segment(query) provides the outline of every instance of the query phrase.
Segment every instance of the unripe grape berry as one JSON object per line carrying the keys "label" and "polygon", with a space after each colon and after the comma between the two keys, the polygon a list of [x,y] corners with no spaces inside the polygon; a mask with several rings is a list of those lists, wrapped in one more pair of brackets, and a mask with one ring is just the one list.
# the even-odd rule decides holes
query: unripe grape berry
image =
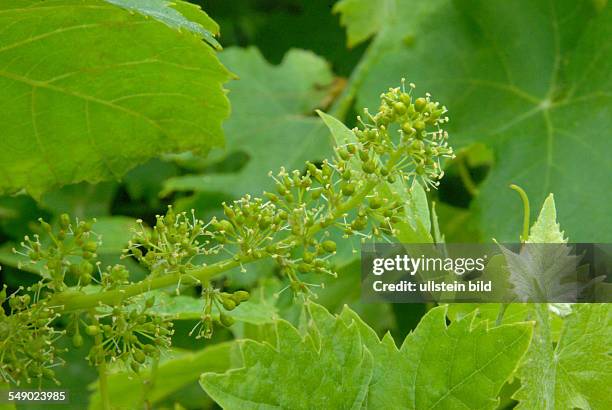
{"label": "unripe grape berry", "polygon": [[401,102],[397,102],[393,104],[393,109],[397,115],[403,115],[407,110],[406,106]]}
{"label": "unripe grape berry", "polygon": [[233,297],[234,299],[240,301],[238,302],[243,302],[249,300],[250,296],[249,292],[242,290],[240,290],[233,293]]}
{"label": "unripe grape berry", "polygon": [[368,202],[371,209],[379,209],[383,204],[383,200],[377,196],[370,198]]}
{"label": "unripe grape berry", "polygon": [[337,247],[336,243],[332,240],[325,240],[321,245],[324,250],[329,253],[332,253],[336,251]]}
{"label": "unripe grape berry", "polygon": [[154,305],[155,301],[155,297],[153,296],[149,298],[148,298],[145,303],[145,307],[148,309],[152,308]]}
{"label": "unripe grape berry", "polygon": [[222,325],[226,327],[230,327],[235,323],[235,319],[232,317],[222,312],[220,314],[220,321]]}
{"label": "unripe grape berry", "polygon": [[140,365],[136,362],[134,362],[134,361],[130,363],[130,366],[133,372],[138,373],[140,369]]}
{"label": "unripe grape berry", "polygon": [[89,252],[94,253],[97,251],[98,245],[95,241],[89,241],[83,246],[83,250]]}
{"label": "unripe grape berry", "polygon": [[60,215],[60,224],[61,228],[67,230],[70,224],[70,218],[68,214],[64,213],[65,214]]}
{"label": "unripe grape berry", "polygon": [[350,159],[350,154],[347,149],[340,147],[337,151],[340,158],[346,161]]}
{"label": "unripe grape berry", "polygon": [[100,330],[99,326],[95,325],[87,325],[85,329],[86,333],[91,336],[95,336],[99,334]]}
{"label": "unripe grape berry", "polygon": [[425,108],[427,104],[427,100],[425,98],[419,97],[421,98],[417,98],[415,102],[415,108],[418,112],[422,112]]}
{"label": "unripe grape berry", "polygon": [[77,333],[73,336],[72,340],[73,346],[79,348],[77,347],[81,347],[83,344],[83,337],[78,333]]}
{"label": "unripe grape berry", "polygon": [[230,311],[236,308],[236,302],[230,298],[228,297],[222,299],[222,304],[225,309],[229,311]]}
{"label": "unripe grape berry", "polygon": [[355,185],[352,183],[347,183],[342,186],[342,194],[346,196],[348,196],[352,195],[355,191]]}
{"label": "unripe grape berry", "polygon": [[312,266],[310,264],[306,263],[300,263],[297,268],[299,272],[303,273],[307,273],[311,271],[312,270]]}
{"label": "unripe grape berry", "polygon": [[132,352],[132,356],[135,361],[141,364],[142,364],[145,362],[146,358],[146,356],[142,350],[135,350]]}
{"label": "unripe grape berry", "polygon": [[376,170],[376,164],[373,160],[369,160],[362,164],[362,170],[368,174],[371,174],[375,172]]}
{"label": "unripe grape berry", "polygon": [[313,254],[309,252],[304,252],[303,256],[302,258],[305,263],[312,263],[312,262],[314,259],[314,254]]}

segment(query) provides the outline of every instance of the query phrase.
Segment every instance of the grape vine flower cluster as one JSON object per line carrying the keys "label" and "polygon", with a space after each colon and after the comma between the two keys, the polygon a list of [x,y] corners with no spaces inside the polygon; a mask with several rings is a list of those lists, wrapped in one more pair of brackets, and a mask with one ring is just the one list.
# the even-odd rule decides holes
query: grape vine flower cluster
{"label": "grape vine flower cluster", "polygon": [[[84,323],[85,332],[94,338],[95,343],[89,353],[88,358],[91,363],[96,366],[107,361],[114,362],[119,360],[137,373],[147,358],[159,359],[160,351],[170,347],[173,323],[169,320],[149,313],[148,310],[154,306],[155,301],[154,297],[149,297],[141,308],[134,308],[130,305],[124,305],[113,307],[110,313],[94,314],[89,323]],[[79,347],[82,343],[82,337],[80,333],[80,327],[77,323],[73,337],[73,344]]]}
{"label": "grape vine flower cluster", "polygon": [[[55,346],[55,342],[64,332],[55,330],[51,323],[60,315],[44,301],[38,301],[40,285],[36,284],[26,290],[34,294],[34,300],[29,293],[21,295],[14,293],[8,296],[6,284],[0,292],[0,380],[13,383],[18,385],[23,381],[29,384],[34,379],[48,378],[56,381],[52,368],[61,362],[58,356],[59,351]],[[9,307],[7,312],[3,306]]]}
{"label": "grape vine flower cluster", "polygon": [[78,221],[73,224],[68,214],[62,214],[59,219],[59,229],[55,233],[49,223],[39,218],[41,230],[49,241],[41,242],[40,234],[35,234],[32,239],[27,235],[21,244],[23,251],[12,249],[14,253],[27,257],[32,264],[43,262],[41,274],[45,280],[45,286],[50,289],[60,291],[66,288],[65,278],[68,273],[77,281],[78,286],[85,286],[91,283],[97,251],[101,241],[92,230],[92,226],[96,221]]}
{"label": "grape vine flower cluster", "polygon": [[[333,158],[319,163],[307,162],[302,170],[280,170],[272,176],[276,189],[257,198],[247,195],[230,203],[223,203],[223,214],[206,222],[195,217],[195,212],[176,212],[171,206],[166,214],[157,216],[155,226],[150,230],[140,220],[122,257],[133,258],[149,270],[150,276],[139,282],[132,282],[128,268],[122,264],[103,267],[96,254],[102,240],[93,230],[93,222],[73,220],[67,215],[61,215],[55,226],[40,220],[41,234],[25,238],[19,253],[41,269],[42,280],[9,296],[1,292],[0,327],[0,380],[15,383],[43,377],[54,378],[52,369],[59,361],[53,342],[67,332],[76,346],[84,345],[83,333],[94,340],[87,358],[99,369],[102,384],[108,363],[119,362],[136,372],[150,359],[155,361],[170,344],[173,332],[172,321],[155,314],[155,299],[149,298],[143,305],[133,298],[153,290],[175,286],[178,292],[182,283],[201,285],[204,304],[200,321],[191,332],[198,338],[211,338],[215,321],[230,327],[235,321],[231,311],[250,298],[247,291],[226,292],[216,286],[215,277],[231,269],[265,258],[273,258],[295,295],[310,296],[318,275],[337,275],[332,259],[337,251],[337,238],[367,240],[394,237],[398,222],[406,220],[406,205],[398,199],[397,191],[418,182],[428,189],[437,187],[443,175],[441,160],[454,157],[447,133],[440,127],[448,121],[445,107],[432,100],[430,95],[413,99],[414,84],[406,91],[403,80],[401,86],[382,94],[378,112],[372,116],[366,109],[358,127],[347,131],[347,139],[339,142]],[[55,330],[54,321],[60,315],[70,316],[66,331]],[[230,255],[227,259],[218,260],[222,254]]]}

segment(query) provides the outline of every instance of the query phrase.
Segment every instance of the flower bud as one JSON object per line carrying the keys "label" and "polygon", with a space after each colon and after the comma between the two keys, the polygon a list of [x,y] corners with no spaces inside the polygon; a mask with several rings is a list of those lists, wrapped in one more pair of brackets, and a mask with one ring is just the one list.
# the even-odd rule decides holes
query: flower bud
{"label": "flower bud", "polygon": [[325,240],[321,245],[324,250],[329,253],[332,253],[336,251],[337,247],[336,243],[332,240]]}

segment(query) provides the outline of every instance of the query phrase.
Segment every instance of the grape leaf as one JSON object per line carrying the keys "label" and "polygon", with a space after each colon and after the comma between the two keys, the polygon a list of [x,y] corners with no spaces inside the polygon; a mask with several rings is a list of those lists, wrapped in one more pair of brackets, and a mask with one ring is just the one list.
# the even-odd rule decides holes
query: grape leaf
{"label": "grape leaf", "polygon": [[165,193],[176,191],[213,191],[227,193],[237,197],[246,193],[257,194],[263,188],[273,187],[273,181],[266,175],[272,170],[275,174],[282,165],[290,170],[304,168],[304,160],[322,160],[330,151],[328,134],[318,119],[311,114],[325,96],[325,87],[332,82],[332,76],[329,66],[324,60],[309,52],[300,50],[290,50],[279,66],[268,64],[255,48],[246,49],[230,48],[221,54],[221,61],[240,77],[240,81],[229,84],[233,115],[224,125],[228,141],[226,155],[242,151],[248,155],[249,160],[245,166],[237,172],[224,174],[194,175],[172,178],[165,183]]}
{"label": "grape leaf", "polygon": [[381,339],[355,314],[347,308],[343,311],[342,316],[346,323],[354,322],[358,324],[365,345],[372,353],[375,360],[374,373],[368,395],[368,408],[402,408],[411,409],[434,408],[495,408],[499,390],[513,372],[528,347],[531,336],[531,325],[527,323],[500,326],[488,329],[485,322],[473,323],[473,315],[446,326],[446,307],[434,308],[424,316],[415,331],[407,336],[399,350],[388,334]]}
{"label": "grape leaf", "polygon": [[520,402],[517,409],[600,409],[609,408],[612,403],[609,394],[609,387],[612,382],[612,342],[612,312],[609,304],[582,304],[573,306],[573,313],[566,318],[560,339],[554,349],[546,323],[543,323],[538,316],[538,334],[534,335],[534,343],[528,354],[519,374],[521,381],[521,388],[513,397]]}
{"label": "grape leaf", "polygon": [[[612,99],[612,47],[609,40],[612,28],[612,8],[609,4],[598,13],[591,1],[549,0],[488,1],[466,0],[440,3],[404,1],[393,18],[377,33],[349,88],[357,97],[357,106],[370,106],[376,103],[381,89],[387,88],[389,79],[405,77],[449,106],[451,144],[458,148],[478,141],[493,147],[496,161],[475,202],[479,225],[486,237],[494,237],[503,242],[514,239],[516,221],[508,216],[521,212],[512,192],[502,188],[514,182],[524,187],[531,198],[541,201],[551,192],[555,193],[568,234],[577,242],[612,241],[612,229],[601,229],[609,226],[608,204],[612,199],[612,192],[601,188],[607,183],[606,176],[612,173],[612,164],[604,154],[612,149],[612,143],[606,132],[610,128]],[[589,218],[584,219],[584,209],[589,209]],[[387,3],[381,0],[376,3],[380,6]],[[404,41],[412,35],[413,41]]]}
{"label": "grape leaf", "polygon": [[[213,49],[191,32],[175,30],[164,23],[99,0],[54,0],[48,1],[21,0],[0,3],[0,25],[3,29],[0,50],[0,121],[3,125],[3,136],[0,142],[0,192],[11,192],[24,188],[37,198],[45,191],[65,184],[83,181],[94,182],[119,177],[139,163],[165,152],[192,150],[204,151],[224,143],[221,123],[229,114],[229,105],[222,84],[230,79],[230,74],[219,62]],[[202,13],[202,20],[210,20]]]}
{"label": "grape leaf", "polygon": [[340,24],[346,27],[348,42],[348,46],[352,47],[366,40],[376,33],[387,24],[389,19],[395,14],[395,8],[399,2],[395,0],[383,0],[379,1],[363,0],[341,0],[336,3],[333,8],[333,13],[340,13]]}
{"label": "grape leaf", "polygon": [[311,332],[304,337],[289,323],[282,320],[277,323],[278,341],[277,346],[247,340],[241,345],[245,367],[222,374],[206,373],[201,377],[201,383],[206,392],[220,405],[226,408],[257,409],[288,408],[296,409],[327,408],[340,408],[360,409],[364,400],[372,373],[372,355],[362,346],[357,327],[353,325],[346,325],[341,321],[336,319],[321,307],[312,307],[313,322]]}
{"label": "grape leaf", "polygon": [[[528,346],[531,335],[531,325],[527,323],[507,325],[488,329],[485,323],[473,324],[471,316],[447,326],[445,321],[446,311],[445,307],[434,308],[427,314],[414,332],[407,337],[399,350],[388,333],[381,341],[374,331],[347,307],[339,317],[332,316],[323,307],[310,303],[309,308],[311,320],[306,338],[301,339],[297,330],[283,321],[278,323],[279,350],[275,350],[269,346],[246,342],[243,348],[246,367],[221,374],[205,373],[202,378],[203,388],[223,406],[246,408],[297,408],[305,403],[311,408],[352,408],[358,403],[354,399],[358,385],[349,378],[359,373],[365,351],[373,356],[373,368],[368,368],[372,375],[358,379],[369,384],[363,408],[419,409],[424,408],[495,408],[497,394],[505,381],[512,373]],[[319,354],[321,358],[337,357],[330,364],[304,355],[312,350],[310,343],[320,346]],[[342,365],[344,374],[337,372],[337,365]],[[322,393],[336,390],[331,396]],[[317,406],[319,400],[326,400]]]}

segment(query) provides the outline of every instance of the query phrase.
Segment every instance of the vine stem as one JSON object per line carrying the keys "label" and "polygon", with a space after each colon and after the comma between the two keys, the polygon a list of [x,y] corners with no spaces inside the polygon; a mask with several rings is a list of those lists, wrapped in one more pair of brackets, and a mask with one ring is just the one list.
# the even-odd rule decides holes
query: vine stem
{"label": "vine stem", "polygon": [[108,388],[108,380],[107,375],[106,362],[102,361],[97,367],[99,376],[99,388],[102,406],[102,410],[111,410],[110,399]]}
{"label": "vine stem", "polygon": [[[262,259],[251,256],[244,256],[239,259],[229,258],[212,264],[199,267],[182,274],[178,272],[158,277],[145,279],[139,282],[124,286],[118,289],[104,291],[98,293],[86,294],[76,291],[66,291],[56,295],[51,300],[50,305],[58,308],[64,313],[93,308],[102,304],[114,306],[119,304],[125,299],[157,289],[163,288],[178,284],[196,284],[208,281],[214,277],[233,268]],[[350,199],[342,203],[333,211],[332,218],[337,219],[364,201],[365,197],[381,182],[371,179],[366,182]],[[312,235],[324,228],[317,224],[309,228],[308,235]],[[292,235],[278,242],[278,244],[289,244],[294,242],[296,236]]]}

